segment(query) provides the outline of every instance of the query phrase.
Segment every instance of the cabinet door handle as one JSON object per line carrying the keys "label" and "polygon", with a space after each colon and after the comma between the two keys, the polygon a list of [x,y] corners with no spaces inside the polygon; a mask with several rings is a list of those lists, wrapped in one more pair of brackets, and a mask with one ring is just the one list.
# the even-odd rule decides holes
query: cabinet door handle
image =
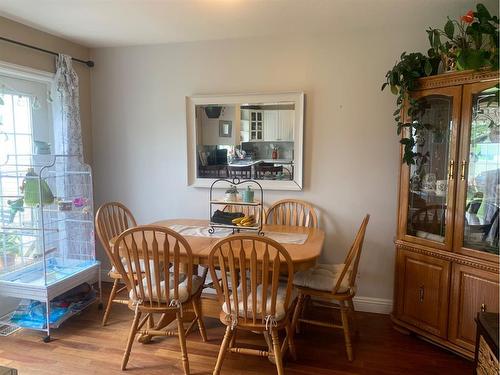
{"label": "cabinet door handle", "polygon": [[455,179],[454,178],[454,160],[450,160],[449,165],[448,179],[451,180]]}
{"label": "cabinet door handle", "polygon": [[483,302],[483,304],[481,304],[481,309],[480,307],[481,311],[482,312],[486,312],[486,306]]}
{"label": "cabinet door handle", "polygon": [[461,166],[461,173],[460,178],[463,182],[465,180],[465,176],[466,170],[467,161],[464,159],[463,161],[462,159]]}
{"label": "cabinet door handle", "polygon": [[419,302],[421,302],[421,304],[424,300],[424,286],[422,285],[419,289]]}

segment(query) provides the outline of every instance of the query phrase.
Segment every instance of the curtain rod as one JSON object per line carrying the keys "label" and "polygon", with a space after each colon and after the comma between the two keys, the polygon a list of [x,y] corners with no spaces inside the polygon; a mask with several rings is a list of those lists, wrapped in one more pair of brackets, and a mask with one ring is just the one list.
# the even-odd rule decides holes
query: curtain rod
{"label": "curtain rod", "polygon": [[[59,54],[53,51],[48,50],[17,41],[3,37],[0,36],[0,40],[7,42],[25,47],[56,56],[60,55]],[[72,60],[86,65],[88,67],[94,67],[94,61],[90,60],[87,60],[87,61],[72,57]]]}

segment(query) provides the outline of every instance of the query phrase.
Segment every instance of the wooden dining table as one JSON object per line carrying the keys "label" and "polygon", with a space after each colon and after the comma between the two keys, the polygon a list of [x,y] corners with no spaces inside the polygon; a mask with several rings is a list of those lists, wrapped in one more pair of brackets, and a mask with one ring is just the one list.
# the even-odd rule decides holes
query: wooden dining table
{"label": "wooden dining table", "polygon": [[[295,226],[279,225],[263,225],[262,231],[265,236],[266,233],[299,234],[306,235],[304,243],[282,243],[282,246],[286,249],[290,256],[294,267],[294,272],[305,270],[314,266],[321,253],[325,238],[325,234],[321,229]],[[194,265],[208,266],[208,259],[212,246],[223,237],[218,236],[217,232],[213,235],[183,235],[190,246],[192,251]],[[209,228],[209,220],[191,219],[171,219],[158,221],[150,224],[169,228],[177,226]],[[202,293],[202,312],[204,317],[208,317],[219,318],[221,307],[214,293]],[[168,324],[171,319],[164,315],[158,322],[157,328],[161,328]],[[110,245],[113,247],[117,237],[110,239]],[[139,342],[147,342],[149,338],[142,337]]]}

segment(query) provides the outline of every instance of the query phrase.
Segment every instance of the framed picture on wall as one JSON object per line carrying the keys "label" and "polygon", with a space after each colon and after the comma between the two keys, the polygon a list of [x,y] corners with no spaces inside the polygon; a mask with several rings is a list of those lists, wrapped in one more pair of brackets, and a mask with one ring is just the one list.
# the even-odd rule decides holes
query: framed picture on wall
{"label": "framed picture on wall", "polygon": [[219,137],[232,137],[232,121],[228,120],[219,120]]}

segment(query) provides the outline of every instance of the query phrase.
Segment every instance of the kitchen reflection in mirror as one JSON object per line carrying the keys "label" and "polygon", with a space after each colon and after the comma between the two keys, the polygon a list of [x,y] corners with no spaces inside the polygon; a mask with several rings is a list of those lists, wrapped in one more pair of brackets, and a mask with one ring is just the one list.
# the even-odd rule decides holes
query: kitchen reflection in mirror
{"label": "kitchen reflection in mirror", "polygon": [[266,180],[294,180],[294,150],[295,102],[281,102],[277,103],[208,104],[195,105],[196,146],[197,158],[196,172],[197,178],[232,178]]}

